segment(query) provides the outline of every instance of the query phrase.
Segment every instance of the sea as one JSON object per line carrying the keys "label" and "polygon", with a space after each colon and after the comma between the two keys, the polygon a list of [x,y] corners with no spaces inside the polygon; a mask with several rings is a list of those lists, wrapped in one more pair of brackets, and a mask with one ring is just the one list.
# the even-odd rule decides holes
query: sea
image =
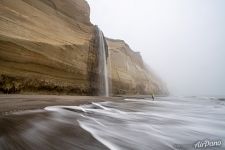
{"label": "sea", "polygon": [[[185,97],[172,96],[170,97],[156,97],[155,100],[147,97],[145,98],[125,98],[120,101],[108,101],[78,106],[56,106],[46,107],[45,111],[49,113],[46,118],[40,116],[30,122],[31,125],[20,133],[18,137],[22,139],[25,145],[29,146],[30,149],[35,149],[36,146],[41,149],[70,149],[68,150],[91,149],[132,150],[204,150],[221,150],[225,149],[225,97],[195,97],[197,96]],[[0,148],[9,148],[6,146],[10,144],[3,136],[0,140]],[[86,138],[84,132],[86,132],[98,142],[104,146],[98,148],[98,145],[93,144],[91,138]],[[79,141],[76,139],[66,137],[64,132],[73,133],[69,137],[74,136],[79,137]],[[70,126],[78,126],[82,129],[76,132],[76,128]],[[66,147],[62,148],[65,143],[67,143]],[[69,123],[70,127],[68,129],[66,128]],[[85,143],[81,140],[85,138]],[[61,125],[56,127],[57,123]],[[56,142],[52,139],[58,139]],[[62,133],[62,127],[64,133]]]}

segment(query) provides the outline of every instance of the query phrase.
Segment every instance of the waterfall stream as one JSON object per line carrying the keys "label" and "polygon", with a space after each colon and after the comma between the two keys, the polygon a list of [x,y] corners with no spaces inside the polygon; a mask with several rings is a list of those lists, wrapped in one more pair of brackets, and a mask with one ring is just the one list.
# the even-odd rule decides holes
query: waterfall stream
{"label": "waterfall stream", "polygon": [[99,40],[99,46],[98,50],[99,54],[99,68],[98,66],[99,70],[99,78],[100,90],[99,95],[102,96],[109,96],[109,87],[108,76],[107,63],[106,48],[103,32],[99,29],[98,28]]}

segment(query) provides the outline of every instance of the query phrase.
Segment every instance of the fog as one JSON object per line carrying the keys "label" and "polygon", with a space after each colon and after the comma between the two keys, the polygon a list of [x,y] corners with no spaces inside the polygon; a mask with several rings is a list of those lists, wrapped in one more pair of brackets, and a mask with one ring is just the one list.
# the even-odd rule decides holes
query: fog
{"label": "fog", "polygon": [[131,47],[135,51],[140,51],[145,62],[151,66],[155,71],[166,83],[169,90],[172,95],[225,95],[225,10],[225,0],[87,0],[91,8],[91,20],[93,24],[97,24],[102,30],[107,37],[125,40]]}

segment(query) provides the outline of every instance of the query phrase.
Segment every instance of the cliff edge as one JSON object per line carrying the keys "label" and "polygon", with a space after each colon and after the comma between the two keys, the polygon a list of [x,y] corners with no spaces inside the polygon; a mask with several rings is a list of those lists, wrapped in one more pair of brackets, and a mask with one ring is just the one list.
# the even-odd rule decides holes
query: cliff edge
{"label": "cliff edge", "polygon": [[151,93],[158,94],[167,94],[167,90],[164,83],[146,66],[144,62],[140,53],[138,52],[133,51],[129,46],[129,45],[122,40],[118,40],[112,39],[107,38],[107,40],[109,51],[109,57],[110,63],[108,68],[112,68],[111,69],[112,89],[113,93],[120,94],[153,94]]}
{"label": "cliff edge", "polygon": [[86,1],[82,0],[16,0],[0,0],[0,7],[0,74],[1,74],[0,81],[1,82],[0,91],[7,93],[41,92],[64,93],[72,93],[82,95],[86,95],[90,93],[90,78],[92,70],[91,66],[95,63],[94,46],[95,34],[95,28],[90,22],[90,11],[89,6]]}
{"label": "cliff edge", "polygon": [[[96,95],[98,88],[98,84],[96,79],[98,75],[97,68],[97,50],[98,48],[96,32],[96,27],[90,23],[90,9],[88,3],[83,0],[16,0],[1,0],[0,3],[0,92],[5,93],[35,93],[58,94],[92,95]],[[155,81],[145,69],[141,56],[138,53],[132,52],[124,42],[107,39],[109,51],[112,84],[112,94],[140,94],[149,93],[153,91],[158,93],[162,92],[159,86],[159,82]]]}

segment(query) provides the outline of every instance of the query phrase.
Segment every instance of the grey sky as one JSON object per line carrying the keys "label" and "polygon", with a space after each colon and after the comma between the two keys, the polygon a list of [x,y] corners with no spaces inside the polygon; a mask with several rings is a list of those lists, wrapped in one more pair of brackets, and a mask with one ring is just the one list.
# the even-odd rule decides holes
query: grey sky
{"label": "grey sky", "polygon": [[150,65],[160,76],[166,83],[171,93],[177,95],[225,95],[225,0],[88,0],[91,7],[91,17],[92,23],[97,24],[103,31],[107,37],[125,40],[131,47],[134,51],[140,51],[146,63]]}

